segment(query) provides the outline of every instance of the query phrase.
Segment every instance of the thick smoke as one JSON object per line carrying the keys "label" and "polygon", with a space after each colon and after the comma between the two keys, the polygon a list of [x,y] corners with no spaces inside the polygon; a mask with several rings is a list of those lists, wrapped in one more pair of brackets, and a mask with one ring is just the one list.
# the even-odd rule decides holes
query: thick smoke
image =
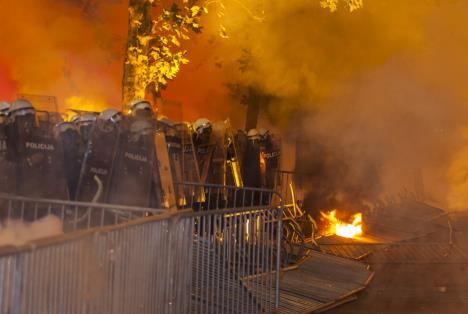
{"label": "thick smoke", "polygon": [[55,236],[63,233],[63,227],[59,218],[53,215],[49,215],[38,220],[30,223],[25,222],[20,220],[10,219],[5,220],[0,226],[0,246],[5,245],[22,245],[34,240],[52,236]]}
{"label": "thick smoke", "polygon": [[[225,22],[233,37],[225,45],[238,45],[249,52],[249,70],[238,76],[233,75],[233,80],[254,86],[275,99],[265,111],[268,117],[300,141],[298,170],[308,173],[307,182],[315,207],[346,206],[357,208],[378,199],[411,193],[427,201],[453,209],[467,208],[465,193],[467,166],[462,129],[468,123],[466,90],[468,63],[465,57],[468,47],[465,32],[468,21],[468,1],[409,1],[402,0],[366,1],[364,9],[351,13],[344,10],[334,14],[323,10],[313,1],[251,1],[242,2],[255,14],[248,14],[233,1],[226,11],[232,10],[235,15],[226,14]],[[262,18],[259,23],[252,15]]]}
{"label": "thick smoke", "polygon": [[0,98],[13,99],[17,93],[48,95],[56,96],[62,108],[70,102],[68,98],[78,97],[87,99],[99,109],[106,105],[120,106],[121,91],[120,91],[123,53],[127,16],[127,10],[122,1],[110,0],[100,1],[78,0],[55,1],[51,0],[28,0],[14,1],[0,0],[0,10],[2,14],[2,26],[0,30],[2,45],[0,52],[0,82],[9,82],[6,87],[3,83],[0,92]]}

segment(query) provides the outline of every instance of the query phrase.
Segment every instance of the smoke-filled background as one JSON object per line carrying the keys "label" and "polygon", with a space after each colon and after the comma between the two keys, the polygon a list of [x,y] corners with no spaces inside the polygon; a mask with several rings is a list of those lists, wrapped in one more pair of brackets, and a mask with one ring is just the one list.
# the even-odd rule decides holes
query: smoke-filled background
{"label": "smoke-filled background", "polygon": [[[468,24],[468,0],[366,0],[363,9],[351,13],[343,6],[334,14],[321,8],[318,0],[224,0],[224,10],[218,2],[210,1],[209,13],[204,19],[204,31],[185,44],[191,61],[162,95],[166,98],[181,101],[184,105],[183,118],[189,121],[201,116],[218,119],[230,116],[237,126],[242,126],[244,107],[229,86],[251,87],[271,100],[262,110],[261,124],[276,125],[283,133],[283,138],[291,142],[300,141],[298,149],[298,170],[307,174],[309,197],[315,200],[314,206],[321,208],[343,205],[358,206],[379,197],[393,196],[406,190],[417,193],[426,200],[451,209],[464,209],[468,207],[468,137],[468,94],[465,88],[468,82],[468,38],[465,34]],[[127,2],[118,0],[22,0],[14,1],[0,0],[2,16],[0,60],[0,98],[12,99],[19,92],[57,96],[61,108],[78,105],[100,109],[111,106],[120,108],[122,67],[127,27]],[[224,26],[229,39],[221,38],[218,30]]]}
{"label": "smoke-filled background", "polygon": [[59,235],[63,233],[63,228],[61,220],[57,217],[53,215],[47,215],[33,222],[26,222],[21,220],[7,219],[0,223],[0,246],[7,245],[12,245],[19,246],[35,240]]}

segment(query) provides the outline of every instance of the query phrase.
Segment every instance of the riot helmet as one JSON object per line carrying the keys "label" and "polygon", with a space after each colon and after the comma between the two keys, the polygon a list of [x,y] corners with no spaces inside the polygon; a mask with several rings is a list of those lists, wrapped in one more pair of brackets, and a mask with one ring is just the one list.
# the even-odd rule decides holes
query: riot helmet
{"label": "riot helmet", "polygon": [[118,124],[122,120],[123,116],[118,110],[112,109],[108,109],[101,112],[97,117],[95,126],[101,131],[106,133],[111,132],[112,132],[121,125]]}
{"label": "riot helmet", "polygon": [[10,104],[6,102],[0,102],[0,124],[3,124],[7,122],[7,118],[9,114]]}
{"label": "riot helmet", "polygon": [[136,100],[131,103],[129,107],[130,107],[130,114],[132,117],[139,118],[152,118],[153,116],[153,109],[151,105],[148,101],[144,100]]}
{"label": "riot helmet", "polygon": [[73,131],[78,132],[78,128],[77,127],[74,123],[70,122],[61,122],[57,124],[54,129],[55,133],[56,137],[57,136],[68,131]]}
{"label": "riot helmet", "polygon": [[31,115],[35,115],[36,111],[32,104],[27,100],[23,99],[19,99],[15,101],[14,101],[11,106],[9,111],[12,118],[15,118],[21,116]]}
{"label": "riot helmet", "polygon": [[262,128],[260,129],[258,129],[258,134],[261,140],[267,140],[270,135],[270,134],[269,130]]}
{"label": "riot helmet", "polygon": [[272,138],[271,137],[271,133],[266,129],[262,128],[258,130],[259,139],[258,140],[262,146],[269,145],[269,142],[270,144]]}
{"label": "riot helmet", "polygon": [[69,122],[61,122],[56,124],[54,128],[54,134],[55,138],[61,141],[64,149],[66,151],[79,150],[79,143],[81,142],[79,130],[75,123]]}
{"label": "riot helmet", "polygon": [[17,99],[19,100],[14,101],[11,106],[9,112],[9,116],[12,122],[14,122],[18,128],[17,131],[28,133],[32,131],[36,126],[36,111],[32,104],[27,100],[21,99]]}
{"label": "riot helmet", "polygon": [[74,121],[79,127],[83,125],[87,125],[91,124],[95,122],[97,118],[96,119],[96,114],[92,113],[82,113],[84,114],[80,114],[77,118],[74,118]]}
{"label": "riot helmet", "polygon": [[0,102],[0,116],[7,116],[9,112],[10,108],[10,104],[7,102]]}
{"label": "riot helmet", "polygon": [[114,123],[118,123],[123,120],[123,116],[122,112],[112,108],[110,108],[105,110],[100,113],[99,118],[100,119]]}
{"label": "riot helmet", "polygon": [[195,138],[195,142],[197,145],[204,144],[208,143],[210,139],[212,131],[212,124],[208,119],[204,118],[200,118],[194,122],[193,126]]}
{"label": "riot helmet", "polygon": [[199,118],[201,119],[196,120],[193,125],[194,131],[199,134],[201,134],[209,130],[210,132],[212,128],[212,125],[210,121],[208,119],[204,118]]}
{"label": "riot helmet", "polygon": [[82,113],[72,118],[73,123],[75,123],[79,130],[81,136],[84,142],[87,142],[89,138],[91,131],[92,128],[96,120],[96,114],[92,113]]}
{"label": "riot helmet", "polygon": [[164,126],[169,127],[174,127],[175,125],[174,121],[170,120],[168,117],[161,115],[163,116],[159,116],[157,120],[158,120],[158,122]]}
{"label": "riot helmet", "polygon": [[250,129],[247,134],[248,139],[252,141],[256,141],[260,139],[260,135],[257,129]]}
{"label": "riot helmet", "polygon": [[63,149],[67,152],[68,151],[79,150],[79,146],[81,142],[80,133],[78,128],[75,123],[69,122],[61,122],[56,124],[54,128],[54,134],[55,138],[61,140],[63,145]]}

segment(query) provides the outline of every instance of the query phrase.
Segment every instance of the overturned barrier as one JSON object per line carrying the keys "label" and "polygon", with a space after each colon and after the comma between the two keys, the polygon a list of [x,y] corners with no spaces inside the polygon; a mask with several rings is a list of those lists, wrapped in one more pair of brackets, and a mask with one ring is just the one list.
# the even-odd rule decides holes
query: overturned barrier
{"label": "overturned barrier", "polygon": [[[0,313],[45,313],[49,314],[74,313],[118,314],[131,313],[250,313],[273,312],[278,307],[281,224],[281,207],[260,200],[251,206],[234,201],[229,208],[205,205],[206,210],[196,212],[189,210],[168,211],[82,203],[32,199],[0,195],[0,204],[4,205],[3,218],[14,218],[32,221],[48,214],[58,216],[63,224],[64,234],[37,240],[18,246],[4,246],[0,248]],[[247,279],[262,274],[269,275],[270,280],[255,287],[246,286]],[[271,200],[272,192],[251,189],[247,194],[256,199],[252,194],[267,194]],[[236,188],[222,187],[231,194],[243,193]],[[211,195],[210,190],[222,188],[204,186],[204,191]]]}

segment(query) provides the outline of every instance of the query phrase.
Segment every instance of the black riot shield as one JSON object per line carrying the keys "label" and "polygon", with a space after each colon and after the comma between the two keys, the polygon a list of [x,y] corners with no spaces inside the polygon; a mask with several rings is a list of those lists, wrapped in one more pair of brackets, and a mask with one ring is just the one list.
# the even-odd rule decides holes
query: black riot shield
{"label": "black riot shield", "polygon": [[31,120],[35,118],[28,115],[16,117],[10,126],[8,132],[9,136],[8,140],[12,158],[15,160],[16,188],[16,192],[20,195],[35,197],[55,199],[67,199],[69,198],[63,165],[63,159],[62,148],[59,142],[57,142],[52,133],[46,133],[44,130],[34,126]]}
{"label": "black riot shield", "polygon": [[260,155],[262,167],[261,166],[262,176],[262,188],[270,189],[274,189],[275,183],[276,175],[280,168],[281,146],[281,140],[273,135],[268,134],[265,138],[260,141]]}
{"label": "black riot shield", "polygon": [[209,141],[206,145],[198,147],[197,155],[199,158],[200,168],[202,179],[205,183],[211,184],[226,185],[226,161],[227,155],[225,139],[226,137],[226,129],[224,121],[213,123],[211,136]]}
{"label": "black riot shield", "polygon": [[[226,169],[227,157],[226,126],[225,121],[219,121],[212,124],[201,133],[192,132],[189,128],[189,130],[192,135],[192,142],[195,149],[198,168],[200,178],[200,182],[206,185],[213,185],[226,186]],[[226,208],[229,197],[227,189],[208,186],[206,191],[198,191],[195,189],[194,193],[198,193],[195,198],[197,200],[191,204],[195,212],[214,209]],[[199,229],[208,229],[211,234],[213,234],[214,227],[209,227],[219,224],[212,218],[208,223],[200,222]],[[188,151],[186,152],[190,153],[190,143],[186,143],[189,144],[183,148]]]}
{"label": "black riot shield", "polygon": [[258,141],[254,140],[246,140],[245,146],[241,162],[241,170],[244,182],[244,186],[249,187],[257,188],[261,188],[262,184],[261,174],[260,147]]}
{"label": "black riot shield", "polygon": [[114,162],[119,142],[120,132],[120,125],[107,121],[98,119],[94,125],[92,130],[89,135],[89,140],[86,146],[85,152],[76,194],[77,201],[92,202],[99,202],[103,203],[107,202],[111,176]]}
{"label": "black riot shield", "polygon": [[125,124],[120,138],[120,142],[113,168],[109,196],[109,203],[132,206],[149,207],[150,205],[151,184],[153,172],[153,167],[155,162],[153,134],[153,130],[151,124],[148,127],[136,125],[142,123],[142,121],[138,121],[130,118]]}
{"label": "black riot shield", "polygon": [[0,116],[0,192],[9,193],[14,192],[15,182],[14,165],[11,158],[9,158],[9,154],[7,142],[7,125],[8,121],[6,116]]}
{"label": "black riot shield", "polygon": [[241,164],[243,159],[245,155],[248,144],[248,138],[246,132],[242,130],[237,130],[234,135],[234,140],[236,144],[237,150],[237,156],[240,162]]}
{"label": "black riot shield", "polygon": [[84,155],[85,146],[80,135],[77,126],[70,122],[65,122],[58,124],[55,128],[55,135],[62,148],[63,156],[64,171],[66,176],[67,184],[71,200],[75,200],[75,194],[77,190],[78,182],[80,175],[81,168]]}
{"label": "black riot shield", "polygon": [[191,128],[186,123],[182,123],[177,125],[176,126],[181,142],[183,154],[182,163],[182,171],[183,181],[186,182],[201,183],[200,174],[195,151],[193,140],[193,132]]}
{"label": "black riot shield", "polygon": [[93,132],[94,126],[95,123],[85,123],[81,124],[78,124],[79,132],[83,142],[88,143],[91,139],[91,133]]}
{"label": "black riot shield", "polygon": [[54,133],[54,127],[58,124],[64,121],[62,117],[59,113],[55,112],[42,111],[36,110],[36,114],[37,126],[39,128],[44,132],[50,134]]}

